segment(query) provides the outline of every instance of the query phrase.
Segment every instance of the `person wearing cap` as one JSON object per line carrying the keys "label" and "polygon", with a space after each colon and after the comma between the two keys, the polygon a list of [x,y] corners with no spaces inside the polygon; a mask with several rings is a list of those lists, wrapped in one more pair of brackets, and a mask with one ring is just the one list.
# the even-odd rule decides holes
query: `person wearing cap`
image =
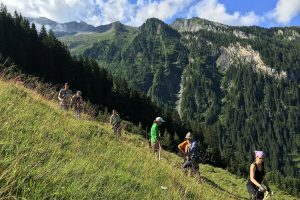
{"label": "person wearing cap", "polygon": [[163,117],[157,117],[154,121],[152,126],[151,129],[151,135],[150,133],[151,139],[151,146],[153,150],[155,153],[158,152],[159,148],[159,142],[158,137],[160,136],[159,134],[160,130],[159,132],[159,126],[164,122],[166,122],[161,118]]}
{"label": "person wearing cap", "polygon": [[[255,160],[250,166],[250,175],[249,179],[247,183],[247,188],[250,195],[250,200],[263,199],[265,190],[267,190],[271,195],[271,191],[268,185],[266,178],[265,179],[266,174],[264,166],[264,152],[262,151],[255,151]],[[262,185],[263,183],[266,187],[266,188]]]}
{"label": "person wearing cap", "polygon": [[64,84],[64,88],[59,91],[58,98],[60,102],[60,105],[62,110],[66,110],[69,109],[72,95],[72,91],[69,89],[69,85],[70,84],[66,83]]}
{"label": "person wearing cap", "polygon": [[198,155],[198,145],[195,139],[193,139],[192,134],[191,132],[188,132],[185,138],[187,142],[189,145],[187,149],[186,157],[186,161],[182,164],[182,168],[184,173],[187,174],[189,168],[191,168],[192,174],[193,176],[197,176],[197,178],[200,178],[199,168]]}
{"label": "person wearing cap", "polygon": [[82,95],[82,92],[81,91],[77,91],[75,95],[72,96],[71,103],[71,107],[73,107],[75,112],[76,117],[79,121],[81,117],[81,113],[83,110],[83,99],[81,95]]}

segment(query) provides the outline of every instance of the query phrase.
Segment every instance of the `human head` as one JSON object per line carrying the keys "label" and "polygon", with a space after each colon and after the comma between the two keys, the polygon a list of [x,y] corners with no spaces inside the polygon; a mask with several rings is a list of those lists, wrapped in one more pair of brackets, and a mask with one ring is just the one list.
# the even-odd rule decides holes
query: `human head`
{"label": "human head", "polygon": [[81,91],[77,91],[77,95],[82,95],[82,92]]}
{"label": "human head", "polygon": [[185,137],[185,139],[190,140],[192,139],[192,133],[190,132],[188,132]]}
{"label": "human head", "polygon": [[255,162],[259,164],[262,163],[263,163],[264,159],[265,156],[263,151],[254,151],[255,153]]}
{"label": "human head", "polygon": [[112,112],[112,114],[117,114],[118,113],[116,109],[113,109]]}
{"label": "human head", "polygon": [[67,81],[64,85],[65,90],[66,89],[69,89],[69,83]]}
{"label": "human head", "polygon": [[164,122],[165,122],[162,117],[156,117],[155,122],[160,125],[161,124]]}

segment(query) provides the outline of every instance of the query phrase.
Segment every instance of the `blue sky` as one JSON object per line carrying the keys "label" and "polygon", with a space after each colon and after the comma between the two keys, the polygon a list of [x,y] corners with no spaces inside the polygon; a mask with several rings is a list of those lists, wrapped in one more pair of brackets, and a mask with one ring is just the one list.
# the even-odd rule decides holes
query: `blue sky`
{"label": "blue sky", "polygon": [[16,10],[21,12],[23,16],[34,17],[45,17],[59,22],[78,21],[85,21],[90,24],[97,25],[107,24],[116,21],[120,21],[125,24],[135,26],[140,26],[147,18],[154,17],[161,19],[167,23],[171,23],[177,18],[185,18],[198,17],[230,25],[255,25],[267,27],[276,26],[300,26],[300,0],[21,0],[0,0],[0,2],[5,4],[10,12]]}

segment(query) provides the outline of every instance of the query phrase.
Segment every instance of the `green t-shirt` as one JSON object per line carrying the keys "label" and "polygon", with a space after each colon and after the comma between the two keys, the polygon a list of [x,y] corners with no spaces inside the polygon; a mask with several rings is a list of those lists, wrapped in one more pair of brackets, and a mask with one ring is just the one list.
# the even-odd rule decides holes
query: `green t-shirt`
{"label": "green t-shirt", "polygon": [[159,135],[159,128],[157,123],[154,123],[151,128],[151,141],[153,144]]}

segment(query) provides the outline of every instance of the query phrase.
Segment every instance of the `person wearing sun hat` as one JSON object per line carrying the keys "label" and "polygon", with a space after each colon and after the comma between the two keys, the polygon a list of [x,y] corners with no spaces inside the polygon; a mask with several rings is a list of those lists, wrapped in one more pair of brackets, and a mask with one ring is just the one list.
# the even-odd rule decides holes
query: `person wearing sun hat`
{"label": "person wearing sun hat", "polygon": [[[190,167],[193,176],[194,176],[199,179],[200,179],[199,167],[198,156],[198,144],[195,139],[194,140],[191,132],[188,132],[186,135],[185,139],[186,139],[188,147],[185,156],[186,154],[186,159],[184,163],[182,165],[183,172],[187,175],[188,170]],[[178,147],[179,149],[179,146]]]}
{"label": "person wearing sun hat", "polygon": [[[264,161],[265,155],[263,151],[257,151],[259,150],[255,151],[254,150],[255,156],[255,160],[250,166],[250,174],[249,179],[247,184],[247,188],[250,195],[250,200],[256,200],[263,199],[264,197],[264,192],[267,190],[271,195],[271,191],[269,187],[265,176],[266,176],[265,168],[264,165]],[[265,188],[263,185],[263,184],[266,186]]]}
{"label": "person wearing sun hat", "polygon": [[165,122],[162,117],[156,117],[151,128],[151,134],[150,132],[151,140],[151,147],[155,153],[158,152],[159,148],[159,131],[160,133],[159,128],[159,126],[163,123]]}

